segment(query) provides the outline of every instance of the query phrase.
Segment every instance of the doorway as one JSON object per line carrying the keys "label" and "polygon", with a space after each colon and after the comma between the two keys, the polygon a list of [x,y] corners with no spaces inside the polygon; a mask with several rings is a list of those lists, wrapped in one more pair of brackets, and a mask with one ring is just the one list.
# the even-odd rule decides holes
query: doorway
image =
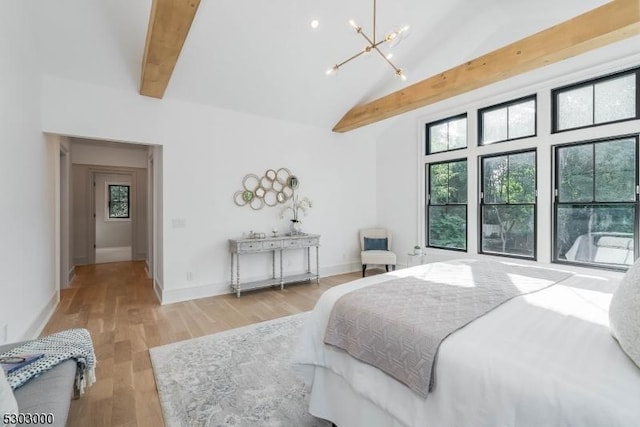
{"label": "doorway", "polygon": [[135,193],[134,180],[132,174],[110,173],[94,173],[93,181],[94,185],[94,207],[95,263],[129,261],[133,259],[133,224],[135,216]]}

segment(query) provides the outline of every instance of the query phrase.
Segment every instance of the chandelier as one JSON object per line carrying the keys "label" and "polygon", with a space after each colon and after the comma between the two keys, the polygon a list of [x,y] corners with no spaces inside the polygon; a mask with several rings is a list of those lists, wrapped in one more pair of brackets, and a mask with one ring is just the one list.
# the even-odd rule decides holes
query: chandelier
{"label": "chandelier", "polygon": [[399,30],[395,30],[388,33],[380,40],[376,40],[376,0],[373,0],[373,37],[370,37],[364,32],[362,27],[356,24],[354,20],[350,20],[349,23],[356,33],[361,35],[365,39],[368,44],[361,51],[342,62],[338,63],[327,69],[326,74],[331,75],[337,72],[342,66],[364,54],[374,51],[378,53],[393,69],[397,77],[404,81],[406,80],[406,76],[401,68],[398,67],[390,60],[392,55],[385,55],[379,48],[382,44],[387,43],[389,47],[394,47],[403,39],[408,35],[409,29],[408,25],[403,26]]}

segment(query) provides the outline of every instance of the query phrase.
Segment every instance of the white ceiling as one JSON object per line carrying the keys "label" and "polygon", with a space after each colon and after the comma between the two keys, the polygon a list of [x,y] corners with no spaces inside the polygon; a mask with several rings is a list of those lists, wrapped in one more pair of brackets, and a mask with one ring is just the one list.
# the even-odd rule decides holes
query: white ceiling
{"label": "white ceiling", "polygon": [[[402,82],[393,77],[393,71],[381,58],[374,55],[359,58],[346,65],[334,77],[327,77],[324,72],[328,67],[353,55],[364,46],[363,39],[354,33],[346,22],[353,17],[367,33],[372,34],[372,0],[240,0],[228,1],[202,0],[201,4],[164,98],[209,105],[331,129],[352,106],[397,90],[509,43],[563,21],[605,3],[601,0],[378,0],[378,38],[386,31],[406,23],[411,25],[411,36],[394,49],[394,62],[406,71],[409,80]],[[151,0],[31,0],[34,30],[44,73],[123,90],[138,91],[143,53]],[[312,30],[308,22],[315,18],[321,22],[318,29]]]}

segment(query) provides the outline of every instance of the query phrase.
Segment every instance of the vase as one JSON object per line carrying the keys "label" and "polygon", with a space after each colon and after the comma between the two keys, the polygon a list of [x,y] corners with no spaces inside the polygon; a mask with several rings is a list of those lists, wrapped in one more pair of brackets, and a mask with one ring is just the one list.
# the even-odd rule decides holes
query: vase
{"label": "vase", "polygon": [[290,225],[290,234],[292,235],[296,235],[301,234],[301,222],[297,220],[291,220]]}

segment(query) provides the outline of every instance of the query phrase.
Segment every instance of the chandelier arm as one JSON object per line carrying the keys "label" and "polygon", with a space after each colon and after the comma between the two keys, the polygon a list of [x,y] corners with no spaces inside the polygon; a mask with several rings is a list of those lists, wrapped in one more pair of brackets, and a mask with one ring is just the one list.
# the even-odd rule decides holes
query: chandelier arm
{"label": "chandelier arm", "polygon": [[370,43],[375,46],[376,42],[376,5],[377,1],[375,0],[373,0],[373,43]]}
{"label": "chandelier arm", "polygon": [[386,39],[382,39],[384,40],[379,41],[370,47],[375,48],[376,48],[381,45],[385,43],[386,42],[388,41]]}
{"label": "chandelier arm", "polygon": [[396,73],[400,73],[402,71],[397,67],[382,53],[378,47],[374,47],[374,48],[387,63],[393,68]]}
{"label": "chandelier arm", "polygon": [[366,50],[363,50],[342,62],[338,64],[336,64],[336,67],[339,68],[341,67],[352,60],[366,53]]}
{"label": "chandelier arm", "polygon": [[376,45],[364,32],[360,32],[360,33],[365,40],[369,43],[369,47],[374,48],[376,47]]}
{"label": "chandelier arm", "polygon": [[372,47],[374,45],[371,40],[363,31],[359,31],[358,34],[360,34],[367,42]]}

